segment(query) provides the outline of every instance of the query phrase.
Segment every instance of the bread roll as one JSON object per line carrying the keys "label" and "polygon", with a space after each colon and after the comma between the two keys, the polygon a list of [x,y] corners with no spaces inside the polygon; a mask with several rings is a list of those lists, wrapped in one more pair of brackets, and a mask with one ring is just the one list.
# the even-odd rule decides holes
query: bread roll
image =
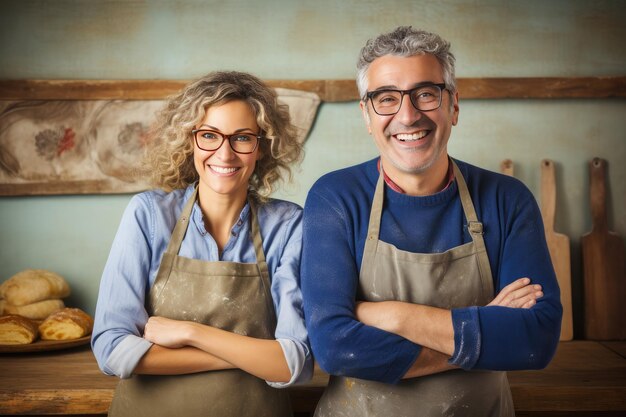
{"label": "bread roll", "polygon": [[36,320],[42,320],[46,318],[51,314],[64,308],[65,306],[63,301],[59,299],[53,299],[49,300],[46,300],[22,306],[16,306],[6,303],[4,305],[4,314],[14,314]]}
{"label": "bread roll", "polygon": [[77,339],[89,335],[93,327],[93,319],[87,314],[81,310],[76,308],[65,308],[50,315],[39,327],[40,337],[44,340],[68,340]]}
{"label": "bread roll", "polygon": [[31,344],[37,337],[37,325],[30,319],[16,315],[0,316],[0,345],[10,345]]}
{"label": "bread roll", "polygon": [[64,298],[70,294],[70,289],[68,284],[61,276],[53,272],[45,270],[38,270],[29,269],[20,272],[11,277],[0,286],[0,298],[4,298],[7,303],[16,306],[21,306],[34,303],[43,300]]}

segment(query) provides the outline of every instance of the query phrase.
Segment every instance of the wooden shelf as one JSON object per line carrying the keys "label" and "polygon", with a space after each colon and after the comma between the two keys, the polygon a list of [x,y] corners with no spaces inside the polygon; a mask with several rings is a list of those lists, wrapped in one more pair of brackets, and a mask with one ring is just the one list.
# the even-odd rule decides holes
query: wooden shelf
{"label": "wooden shelf", "polygon": [[[517,371],[508,373],[517,416],[589,416],[593,415],[616,416],[626,412],[626,359],[623,355],[626,351],[626,342],[609,342],[574,341],[561,343],[554,359],[546,369],[539,371]],[[0,354],[0,415],[32,414],[38,415],[61,414],[72,415],[89,414],[106,414],[118,379],[100,374],[92,353],[87,346],[64,351],[23,354]],[[315,407],[327,382],[327,376],[317,368],[314,377],[307,385],[289,388],[294,411],[301,413],[311,412]]]}

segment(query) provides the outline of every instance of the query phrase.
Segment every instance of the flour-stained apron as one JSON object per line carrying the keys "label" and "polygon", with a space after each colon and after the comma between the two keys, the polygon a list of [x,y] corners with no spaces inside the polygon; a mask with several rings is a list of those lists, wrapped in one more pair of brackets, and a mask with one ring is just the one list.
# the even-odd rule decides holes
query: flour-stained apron
{"label": "flour-stained apron", "polygon": [[[212,262],[178,256],[197,194],[197,187],[183,210],[176,224],[153,286],[150,291],[147,309],[150,315],[197,322],[240,334],[258,338],[273,339],[276,325],[276,318],[271,296],[269,274],[263,250],[256,210],[251,204],[251,232],[257,259],[257,263]],[[238,369],[170,376],[135,375],[119,382],[109,412],[109,416],[140,417],[181,417],[204,416],[225,417],[256,416],[279,417],[292,415],[287,390],[273,389],[263,380]]]}
{"label": "flour-stained apron", "polygon": [[[443,253],[423,254],[399,250],[392,245],[379,240],[379,235],[384,196],[384,175],[381,169],[372,205],[368,230],[361,267],[358,299],[369,301],[395,300],[450,309],[460,307],[486,305],[493,297],[493,282],[488,258],[482,234],[482,225],[478,220],[464,179],[455,163],[451,161],[472,242],[451,249]],[[315,413],[315,417],[412,416],[427,417],[458,416],[503,417],[514,416],[512,397],[505,372],[452,370],[443,373],[403,380],[396,385],[346,377],[332,376]]]}

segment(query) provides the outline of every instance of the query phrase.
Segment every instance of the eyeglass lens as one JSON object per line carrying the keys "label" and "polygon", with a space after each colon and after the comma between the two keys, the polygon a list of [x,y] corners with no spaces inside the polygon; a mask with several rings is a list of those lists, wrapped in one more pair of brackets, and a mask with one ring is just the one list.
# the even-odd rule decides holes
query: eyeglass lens
{"label": "eyeglass lens", "polygon": [[224,135],[218,132],[207,130],[197,130],[195,133],[195,139],[199,148],[206,151],[210,151],[217,150],[223,143],[224,139],[228,139],[230,145],[233,150],[238,153],[253,153],[257,146],[258,140],[256,135],[241,133],[230,135]]}
{"label": "eyeglass lens", "polygon": [[438,108],[441,104],[442,90],[439,86],[432,85],[419,87],[408,91],[390,90],[382,90],[373,92],[371,96],[371,101],[375,111],[382,115],[389,115],[397,113],[401,106],[404,94],[408,95],[414,107],[421,111],[430,111]]}

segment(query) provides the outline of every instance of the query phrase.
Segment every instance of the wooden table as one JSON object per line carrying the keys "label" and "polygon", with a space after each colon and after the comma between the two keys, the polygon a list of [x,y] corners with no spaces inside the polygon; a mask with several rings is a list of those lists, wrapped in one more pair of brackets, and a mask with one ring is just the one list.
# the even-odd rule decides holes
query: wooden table
{"label": "wooden table", "polygon": [[[611,416],[626,415],[626,342],[606,342],[575,341],[561,343],[553,361],[546,369],[539,371],[517,371],[508,373],[514,400],[517,416]],[[40,353],[0,354],[0,415],[39,415],[62,414],[71,415],[106,414],[118,379],[101,375],[88,345],[63,351]],[[327,376],[317,368],[314,379],[306,385],[289,389],[295,411],[301,413],[312,412],[327,382]]]}

